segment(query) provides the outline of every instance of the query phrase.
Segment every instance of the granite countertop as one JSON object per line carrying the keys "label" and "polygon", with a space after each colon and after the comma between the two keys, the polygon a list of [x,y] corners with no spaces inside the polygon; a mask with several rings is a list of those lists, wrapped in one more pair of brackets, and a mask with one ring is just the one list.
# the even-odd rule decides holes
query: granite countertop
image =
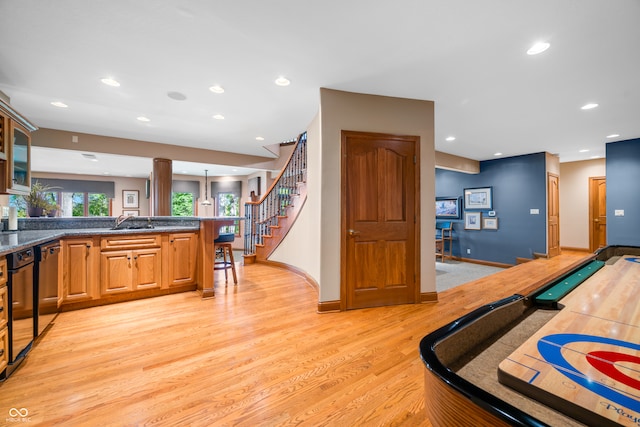
{"label": "granite countertop", "polygon": [[24,230],[9,232],[8,231],[0,232],[0,256],[54,240],[64,238],[104,235],[130,234],[179,232],[198,231],[200,227],[196,226],[174,225],[176,226],[156,226],[152,228],[136,228],[130,229],[124,228],[114,230],[110,228],[88,228],[66,229],[30,230]]}

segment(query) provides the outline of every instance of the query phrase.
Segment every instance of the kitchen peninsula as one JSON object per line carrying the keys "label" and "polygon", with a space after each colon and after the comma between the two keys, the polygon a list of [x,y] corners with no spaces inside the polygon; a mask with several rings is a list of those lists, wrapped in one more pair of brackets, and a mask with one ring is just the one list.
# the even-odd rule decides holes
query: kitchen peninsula
{"label": "kitchen peninsula", "polygon": [[0,380],[6,379],[18,366],[30,350],[33,342],[42,334],[57,312],[73,310],[168,294],[198,290],[203,298],[214,296],[214,271],[215,253],[214,242],[222,226],[232,225],[238,218],[152,217],[146,218],[130,217],[126,218],[92,217],[88,218],[31,218],[19,220],[18,231],[0,233]]}
{"label": "kitchen peninsula", "polygon": [[233,224],[238,218],[154,217],[138,217],[129,219],[114,230],[115,219],[110,217],[85,218],[19,218],[19,232],[0,232],[0,257],[26,249],[53,240],[61,240],[62,248],[59,283],[60,310],[64,311],[170,293],[199,290],[203,297],[214,297],[213,265],[215,254],[213,241],[218,235],[220,227]]}

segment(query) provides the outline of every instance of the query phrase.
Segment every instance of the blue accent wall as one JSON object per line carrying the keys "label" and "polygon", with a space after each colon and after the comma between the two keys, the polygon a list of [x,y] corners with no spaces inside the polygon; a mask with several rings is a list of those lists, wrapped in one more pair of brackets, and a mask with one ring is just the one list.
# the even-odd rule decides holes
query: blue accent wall
{"label": "blue accent wall", "polygon": [[[607,245],[627,245],[640,246],[640,139],[630,140],[606,144],[606,152],[607,230]],[[624,210],[624,216],[615,216],[615,210]]]}
{"label": "blue accent wall", "polygon": [[[517,257],[532,258],[534,253],[546,253],[546,170],[545,153],[533,154],[480,162],[480,174],[469,174],[437,169],[435,183],[437,197],[463,196],[463,188],[492,187],[493,197],[493,208],[498,219],[498,230],[464,230],[464,218],[454,221],[454,232],[453,255],[459,257],[515,265]],[[539,214],[531,214],[529,209],[539,209]],[[481,216],[486,217],[489,210],[483,210]],[[466,254],[468,249],[472,250],[470,254]]]}

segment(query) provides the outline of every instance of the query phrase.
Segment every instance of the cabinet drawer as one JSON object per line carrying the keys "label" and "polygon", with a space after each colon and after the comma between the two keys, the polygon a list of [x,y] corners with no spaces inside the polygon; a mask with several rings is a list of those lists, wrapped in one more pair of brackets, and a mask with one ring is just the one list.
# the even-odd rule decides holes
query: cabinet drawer
{"label": "cabinet drawer", "polygon": [[8,278],[8,274],[7,263],[6,258],[3,257],[0,261],[0,286],[5,286]]}
{"label": "cabinet drawer", "polygon": [[101,240],[101,250],[118,250],[138,248],[143,248],[160,247],[161,243],[161,235],[120,235],[116,236],[103,237]]}

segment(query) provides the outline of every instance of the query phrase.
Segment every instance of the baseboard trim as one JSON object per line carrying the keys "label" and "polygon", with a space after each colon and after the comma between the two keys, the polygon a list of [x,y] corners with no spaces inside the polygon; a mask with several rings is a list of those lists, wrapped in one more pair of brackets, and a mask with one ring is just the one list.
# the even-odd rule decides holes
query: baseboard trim
{"label": "baseboard trim", "polygon": [[438,297],[437,292],[424,292],[420,293],[420,303],[431,303],[436,302],[438,301]]}
{"label": "baseboard trim", "polygon": [[494,262],[475,259],[471,259],[459,257],[454,258],[454,259],[459,261],[489,266],[501,268],[509,268],[514,266],[510,264],[509,264]]}
{"label": "baseboard trim", "polygon": [[317,312],[322,314],[332,312],[340,312],[341,310],[341,304],[339,300],[337,301],[327,301],[319,302],[317,306]]}
{"label": "baseboard trim", "polygon": [[561,251],[564,250],[571,251],[582,252],[591,253],[591,251],[589,249],[589,248],[568,247],[561,247]]}
{"label": "baseboard trim", "polygon": [[304,271],[298,268],[288,264],[281,262],[277,261],[265,260],[257,260],[257,258],[255,262],[268,265],[284,269],[292,272],[304,278],[307,283],[319,293],[319,286],[317,282],[309,275]]}

